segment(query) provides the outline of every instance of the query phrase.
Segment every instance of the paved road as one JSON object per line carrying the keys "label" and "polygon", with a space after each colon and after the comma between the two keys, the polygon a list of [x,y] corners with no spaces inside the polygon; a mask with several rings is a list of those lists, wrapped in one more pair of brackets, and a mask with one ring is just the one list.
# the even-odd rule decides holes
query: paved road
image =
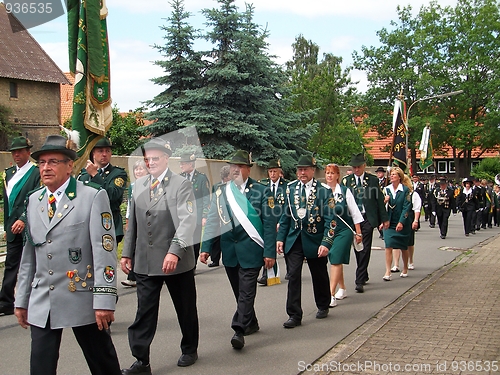
{"label": "paved road", "polygon": [[[406,279],[396,277],[390,282],[383,282],[384,260],[383,242],[376,237],[373,251],[369,270],[371,279],[364,294],[354,294],[355,258],[351,256],[351,264],[345,268],[348,298],[339,302],[337,308],[331,309],[328,319],[316,320],[309,273],[305,265],[303,276],[303,302],[304,316],[302,326],[291,330],[284,329],[281,324],[288,318],[285,311],[286,283],[271,287],[259,287],[257,296],[256,309],[261,329],[258,333],[246,338],[246,347],[241,351],[233,350],[229,342],[232,335],[230,321],[236,305],[222,266],[211,270],[199,264],[196,278],[198,294],[198,308],[200,320],[200,334],[199,361],[189,368],[177,368],[176,362],[180,354],[180,333],[168,292],[164,290],[157,333],[151,349],[151,362],[154,375],[178,374],[298,374],[300,363],[312,363],[343,339],[430,274],[448,264],[465,250],[500,233],[498,228],[482,230],[476,236],[464,237],[461,216],[450,217],[450,229],[446,240],[440,240],[438,229],[430,229],[425,222],[417,236],[415,268]],[[23,375],[29,373],[29,332],[18,327],[14,316],[0,317],[0,375]],[[119,286],[120,299],[116,313],[116,321],[112,327],[112,335],[122,367],[128,367],[134,360],[128,347],[127,330],[135,315],[136,299],[134,290],[123,288]],[[70,375],[89,374],[88,368],[70,330],[66,330],[63,339],[58,374]],[[284,261],[280,258],[280,264],[284,271]]]}

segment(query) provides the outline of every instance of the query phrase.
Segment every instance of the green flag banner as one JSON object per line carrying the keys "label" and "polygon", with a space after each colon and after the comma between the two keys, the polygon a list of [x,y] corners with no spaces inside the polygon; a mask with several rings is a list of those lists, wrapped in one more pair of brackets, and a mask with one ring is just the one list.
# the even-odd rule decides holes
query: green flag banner
{"label": "green flag banner", "polygon": [[70,72],[75,76],[72,121],[72,131],[79,131],[78,159],[75,163],[75,170],[77,171],[84,167],[91,151],[96,142],[105,135],[112,123],[112,114],[110,88],[109,48],[106,21],[107,9],[105,0],[68,0],[67,4],[68,10],[68,45],[70,64]]}
{"label": "green flag banner", "polygon": [[393,165],[398,166],[405,172],[407,165],[407,157],[406,132],[407,130],[404,121],[404,114],[405,110],[404,106],[404,102],[398,97],[395,102],[394,110],[393,115],[393,134],[392,157],[392,161]]}

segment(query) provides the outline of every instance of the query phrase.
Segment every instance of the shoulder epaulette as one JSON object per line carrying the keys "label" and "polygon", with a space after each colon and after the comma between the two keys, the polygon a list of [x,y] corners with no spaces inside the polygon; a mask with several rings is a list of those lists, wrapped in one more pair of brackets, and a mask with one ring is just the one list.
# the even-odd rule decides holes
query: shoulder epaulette
{"label": "shoulder epaulette", "polygon": [[329,189],[331,189],[331,187],[327,184],[323,182],[321,182],[321,185],[326,188]]}
{"label": "shoulder epaulette", "polygon": [[98,190],[100,190],[102,188],[101,185],[98,184],[91,181],[84,181],[83,183],[84,185],[92,187]]}
{"label": "shoulder epaulette", "polygon": [[288,182],[287,185],[290,185],[298,181],[296,178],[295,180]]}

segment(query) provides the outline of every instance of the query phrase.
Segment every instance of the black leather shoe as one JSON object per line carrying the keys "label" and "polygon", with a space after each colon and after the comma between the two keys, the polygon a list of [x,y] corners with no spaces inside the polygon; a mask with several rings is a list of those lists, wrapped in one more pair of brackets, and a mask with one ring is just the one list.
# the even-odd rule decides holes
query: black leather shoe
{"label": "black leather shoe", "polygon": [[300,320],[292,319],[294,318],[290,318],[285,322],[283,324],[284,328],[294,328],[301,325],[301,321]]}
{"label": "black leather shoe", "polygon": [[0,315],[13,315],[14,313],[14,308],[15,307],[11,306],[0,305]]}
{"label": "black leather shoe", "polygon": [[245,344],[245,339],[244,341],[243,333],[239,332],[235,332],[231,340],[231,344],[234,349],[238,349],[239,350],[243,348]]}
{"label": "black leather shoe", "polygon": [[197,353],[194,353],[190,354],[182,354],[179,359],[177,363],[178,366],[183,367],[191,366],[192,365],[196,362],[198,358],[198,354]]}
{"label": "black leather shoe", "polygon": [[150,375],[152,374],[150,364],[144,365],[141,361],[137,360],[139,361],[134,362],[130,368],[128,369],[122,369],[122,375]]}
{"label": "black leather shoe", "polygon": [[329,309],[326,309],[322,310],[318,310],[316,314],[316,319],[323,319],[327,317],[329,312]]}
{"label": "black leather shoe", "polygon": [[247,327],[244,332],[244,336],[247,336],[257,332],[260,328],[258,324],[259,323],[256,323],[252,325]]}
{"label": "black leather shoe", "polygon": [[361,293],[365,292],[364,291],[364,286],[361,284],[357,284],[355,288],[356,292]]}
{"label": "black leather shoe", "polygon": [[440,235],[440,236],[441,239],[445,239],[447,237],[444,235]]}
{"label": "black leather shoe", "polygon": [[290,277],[288,273],[286,273],[285,278],[285,280],[289,280]]}
{"label": "black leather shoe", "polygon": [[218,267],[219,265],[219,263],[213,262],[209,264],[208,263],[208,267],[212,268],[213,267]]}

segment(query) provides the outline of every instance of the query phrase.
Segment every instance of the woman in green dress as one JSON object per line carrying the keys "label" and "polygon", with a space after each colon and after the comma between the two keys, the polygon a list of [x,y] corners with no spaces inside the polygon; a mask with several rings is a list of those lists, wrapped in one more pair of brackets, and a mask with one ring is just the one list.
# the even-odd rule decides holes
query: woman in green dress
{"label": "woman in green dress", "polygon": [[[342,299],[346,297],[346,289],[343,272],[343,264],[349,264],[351,247],[353,242],[354,229],[356,233],[356,242],[361,244],[361,229],[360,224],[363,220],[362,216],[351,192],[347,187],[339,183],[340,177],[340,170],[337,164],[327,164],[325,171],[325,181],[332,190],[335,204],[336,223],[335,228],[330,228],[333,233],[333,243],[328,255],[331,266],[330,275],[331,299],[330,307],[336,307],[336,299]],[[337,284],[340,287],[336,293]]]}
{"label": "woman in green dress", "polygon": [[411,212],[412,206],[410,190],[402,183],[404,180],[404,172],[398,167],[392,167],[390,174],[390,185],[384,188],[385,201],[389,219],[389,228],[384,231],[386,271],[383,280],[387,281],[391,281],[391,267],[393,256],[393,248],[402,250],[403,265],[404,267],[402,273],[407,275],[408,271],[408,245],[410,238],[412,229],[411,224]]}

